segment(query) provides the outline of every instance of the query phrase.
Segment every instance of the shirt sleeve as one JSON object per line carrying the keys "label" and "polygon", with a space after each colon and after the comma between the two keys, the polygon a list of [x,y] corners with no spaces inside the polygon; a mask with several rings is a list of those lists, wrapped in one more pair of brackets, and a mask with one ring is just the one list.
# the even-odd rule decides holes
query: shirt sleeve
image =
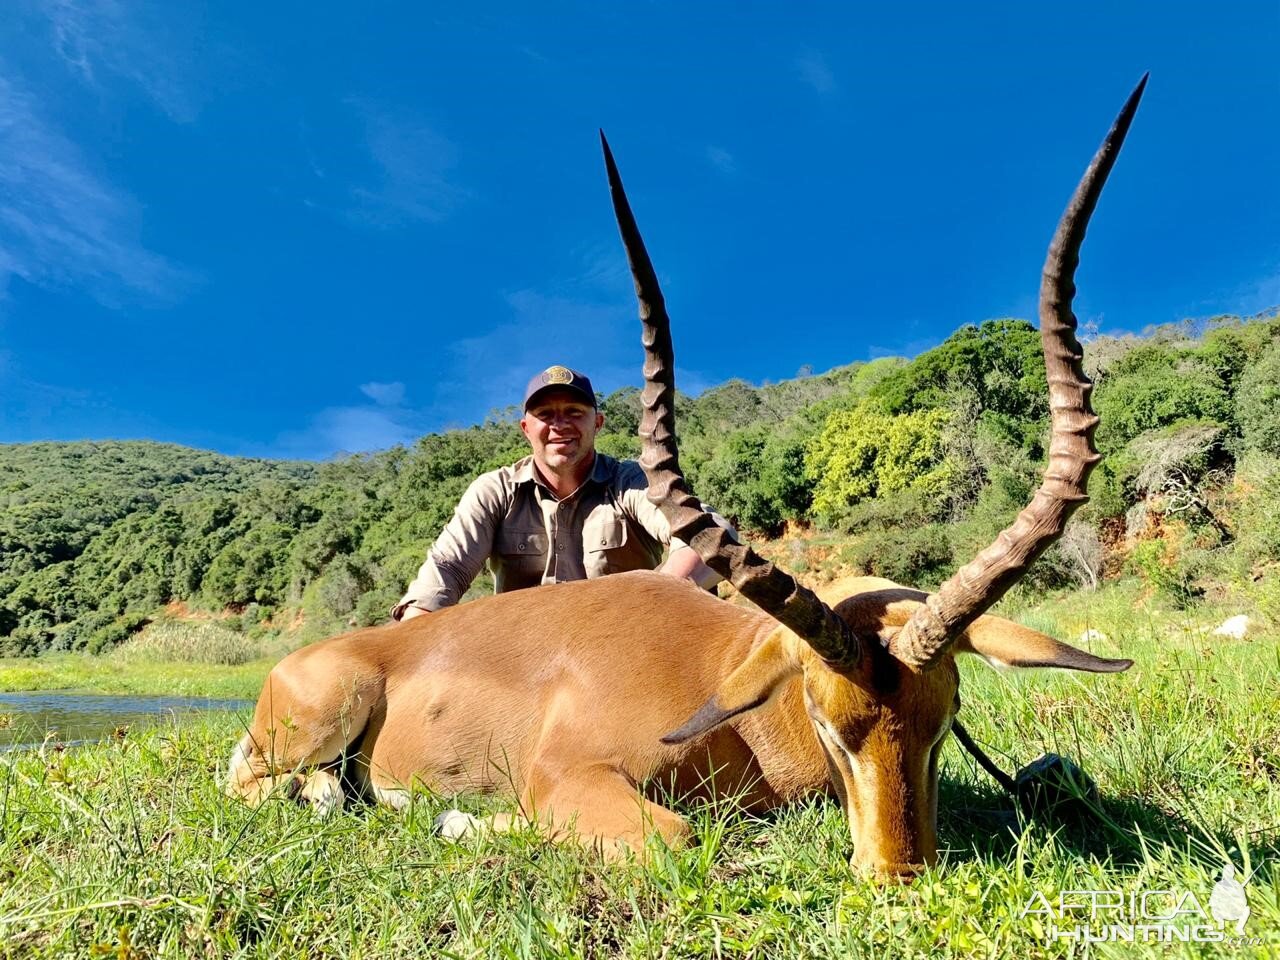
{"label": "shirt sleeve", "polygon": [[492,552],[496,531],[504,512],[503,483],[496,472],[478,477],[467,489],[446,526],[431,548],[417,575],[391,613],[393,620],[399,620],[407,606],[433,611],[456,604],[469,587]]}
{"label": "shirt sleeve", "polygon": [[[649,500],[647,479],[641,466],[634,461],[621,461],[618,467],[617,488],[619,500],[628,514],[632,517],[652,536],[660,542],[668,545],[671,551],[688,546],[680,539],[672,536],[669,522],[660,509]],[[710,514],[715,522],[729,533],[735,542],[740,542],[736,529],[726,519],[705,503],[701,503],[702,510]]]}
{"label": "shirt sleeve", "polygon": [[634,520],[657,541],[674,549],[685,544],[678,539],[672,539],[669,523],[661,510],[650,501],[647,496],[648,486],[647,479],[640,465],[634,461],[620,461],[617,468],[615,491],[619,503],[627,515]]}

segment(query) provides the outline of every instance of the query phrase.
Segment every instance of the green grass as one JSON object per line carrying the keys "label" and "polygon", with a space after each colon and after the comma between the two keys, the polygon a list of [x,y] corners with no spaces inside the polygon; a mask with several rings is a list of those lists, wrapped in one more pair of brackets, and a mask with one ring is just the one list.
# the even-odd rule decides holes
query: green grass
{"label": "green grass", "polygon": [[223,698],[256,698],[274,661],[266,659],[232,666],[217,666],[196,662],[142,662],[130,658],[96,657],[85,654],[55,654],[34,658],[0,659],[0,692],[51,690],[71,690],[112,694],[147,694]]}
{"label": "green grass", "polygon": [[[940,833],[943,863],[910,887],[879,888],[848,869],[849,832],[837,804],[818,799],[762,821],[724,808],[686,808],[700,843],[682,852],[657,851],[651,863],[606,864],[579,850],[547,845],[524,833],[449,844],[431,834],[433,814],[456,803],[473,812],[503,808],[500,799],[426,797],[407,815],[356,805],[324,822],[279,797],[255,811],[222,797],[218,781],[242,719],[206,718],[90,748],[0,755],[0,956],[486,957],[828,957],[1253,956],[1280,949],[1280,714],[1277,710],[1280,640],[1273,632],[1240,642],[1213,637],[1201,627],[1218,621],[1154,608],[1130,587],[1060,598],[1022,612],[1021,619],[1071,640],[1088,626],[1107,633],[1094,652],[1134,657],[1135,668],[1123,675],[998,674],[973,661],[964,664],[962,720],[1008,771],[1046,750],[1072,755],[1097,780],[1103,796],[1101,814],[1089,825],[1019,821],[1009,804],[953,741],[944,753]],[[1035,892],[1053,902],[1062,890],[1189,890],[1205,905],[1226,857],[1252,876],[1247,888],[1252,914],[1245,932],[1264,946],[1207,945],[1044,947],[1038,919],[1020,913]]]}
{"label": "green grass", "polygon": [[217,622],[162,618],[149,624],[138,634],[110,652],[110,658],[124,662],[140,663],[163,662],[194,662],[221,665],[238,665],[262,659],[272,659],[270,655],[282,652],[287,648],[277,641],[269,645],[241,631]]}
{"label": "green grass", "polygon": [[138,634],[104,656],[66,653],[30,658],[0,659],[0,692],[64,690],[110,694],[161,695],[223,698],[255,698],[270,668],[298,642],[285,635],[270,633],[255,637],[216,621],[177,619],[161,614]]}

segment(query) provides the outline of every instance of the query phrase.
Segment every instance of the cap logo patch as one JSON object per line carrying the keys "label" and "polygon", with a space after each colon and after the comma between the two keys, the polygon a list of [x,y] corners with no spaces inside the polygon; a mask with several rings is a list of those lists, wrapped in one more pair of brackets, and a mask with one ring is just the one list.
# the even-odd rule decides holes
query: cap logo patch
{"label": "cap logo patch", "polygon": [[549,368],[543,373],[541,379],[543,384],[552,385],[568,384],[573,382],[574,378],[572,371],[565,367],[557,365]]}

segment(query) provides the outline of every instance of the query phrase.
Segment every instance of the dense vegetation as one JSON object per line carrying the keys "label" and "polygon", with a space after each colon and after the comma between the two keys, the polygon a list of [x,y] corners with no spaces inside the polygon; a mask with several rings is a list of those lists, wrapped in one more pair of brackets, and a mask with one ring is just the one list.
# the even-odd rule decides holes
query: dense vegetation
{"label": "dense vegetation", "polygon": [[[304,637],[382,620],[473,476],[523,455],[524,445],[513,416],[500,416],[473,428],[424,437],[412,447],[318,464],[249,460],[148,442],[44,443],[0,446],[0,655],[111,647],[132,635],[168,602],[234,615],[251,635],[303,624]],[[747,530],[776,536],[790,526],[841,532],[841,564],[924,586],[934,584],[995,534],[1030,497],[1043,461],[1048,409],[1037,332],[1022,320],[999,320],[965,328],[916,360],[885,359],[761,387],[735,380],[679,404],[682,461],[698,493]],[[1193,604],[1207,594],[1241,601],[1268,618],[1280,619],[1280,316],[1158,328],[1145,337],[1094,338],[1085,350],[1102,424],[1096,438],[1105,458],[1093,477],[1090,503],[1031,577],[1030,589],[1076,582],[1090,587],[1106,576],[1129,570],[1181,605]],[[638,392],[630,387],[601,400],[608,421],[599,448],[622,457],[637,452]]]}

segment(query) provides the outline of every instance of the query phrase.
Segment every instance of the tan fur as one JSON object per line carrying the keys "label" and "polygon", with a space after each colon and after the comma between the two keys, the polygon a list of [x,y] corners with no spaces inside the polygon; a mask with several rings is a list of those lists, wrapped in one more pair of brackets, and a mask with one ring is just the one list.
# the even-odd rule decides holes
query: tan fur
{"label": "tan fur", "polygon": [[[766,615],[722,602],[684,581],[645,571],[504,594],[395,624],[354,632],[298,650],[276,665],[264,685],[250,729],[231,757],[227,792],[257,804],[278,787],[329,810],[343,798],[333,767],[346,752],[348,777],[381,801],[403,807],[415,785],[437,793],[500,792],[516,798],[520,821],[535,824],[552,839],[573,839],[612,855],[619,846],[642,853],[652,832],[672,846],[684,842],[689,828],[679,816],[654,801],[660,786],[687,795],[732,799],[747,809],[766,810],[818,791],[835,790],[849,814],[857,864],[882,872],[907,873],[935,859],[937,752],[957,706],[957,673],[951,661],[926,674],[908,670],[879,648],[851,675],[822,663],[800,639]],[[884,581],[861,577],[835,586],[854,592],[837,609],[857,630],[875,632],[898,627],[924,596]],[[1039,651],[1055,642],[996,617],[983,617],[980,630],[1025,639]],[[708,719],[681,744],[661,741],[701,710]],[[876,684],[890,674],[895,682],[887,692]]]}

